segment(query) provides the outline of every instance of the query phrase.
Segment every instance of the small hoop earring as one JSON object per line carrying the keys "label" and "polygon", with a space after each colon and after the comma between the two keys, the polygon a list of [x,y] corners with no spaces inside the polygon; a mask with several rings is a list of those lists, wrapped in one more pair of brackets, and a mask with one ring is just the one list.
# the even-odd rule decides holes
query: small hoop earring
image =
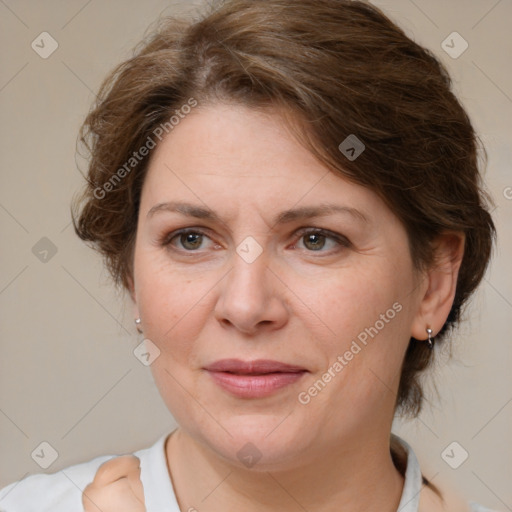
{"label": "small hoop earring", "polygon": [[432,329],[430,328],[426,328],[426,329],[428,336],[428,348],[432,350],[434,346],[434,341],[432,337]]}
{"label": "small hoop earring", "polygon": [[143,330],[141,328],[141,320],[142,319],[138,318],[134,320],[134,321],[136,325],[137,330],[139,333],[143,333]]}

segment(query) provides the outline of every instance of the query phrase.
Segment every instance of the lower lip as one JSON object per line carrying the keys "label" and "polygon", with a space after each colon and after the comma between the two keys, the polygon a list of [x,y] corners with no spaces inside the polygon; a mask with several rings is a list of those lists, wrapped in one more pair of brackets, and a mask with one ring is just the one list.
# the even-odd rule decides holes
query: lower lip
{"label": "lower lip", "polygon": [[297,372],[288,372],[274,373],[262,375],[243,375],[224,372],[208,371],[212,378],[221,388],[235,396],[242,398],[260,398],[269,396],[273,394],[277,391],[298,381],[304,375],[305,371]]}

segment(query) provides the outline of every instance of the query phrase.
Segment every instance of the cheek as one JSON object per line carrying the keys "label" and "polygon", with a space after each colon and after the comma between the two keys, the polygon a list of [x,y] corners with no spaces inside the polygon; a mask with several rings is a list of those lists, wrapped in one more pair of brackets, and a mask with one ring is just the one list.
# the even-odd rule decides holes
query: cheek
{"label": "cheek", "polygon": [[374,324],[381,314],[391,307],[396,298],[397,291],[392,283],[369,265],[358,268],[349,268],[336,271],[314,286],[307,288],[306,282],[301,294],[311,308],[310,318],[316,317],[323,326],[323,331],[327,333],[326,339],[330,338],[334,348],[341,349],[367,327]]}
{"label": "cheek", "polygon": [[140,257],[136,265],[137,276],[139,313],[144,323],[144,337],[149,339],[160,349],[160,354],[150,366],[154,381],[165,404],[180,425],[188,425],[188,430],[197,429],[196,423],[207,422],[201,416],[201,410],[195,410],[195,397],[200,397],[200,392],[196,388],[191,377],[190,370],[198,359],[198,346],[193,341],[199,338],[208,314],[205,307],[208,290],[212,287],[202,279],[196,279],[181,272],[176,272],[160,262],[149,257],[145,259]]}
{"label": "cheek", "polygon": [[144,324],[144,335],[156,344],[164,355],[172,353],[174,359],[181,359],[185,352],[190,352],[192,347],[189,341],[199,335],[207,313],[205,305],[211,284],[198,274],[191,275],[176,271],[157,259],[147,255],[141,254],[136,261],[137,297],[139,312]]}
{"label": "cheek", "polygon": [[[310,314],[312,333],[326,333],[320,337],[315,337],[326,357],[327,365],[324,371],[330,369],[336,375],[323,398],[329,401],[352,402],[369,402],[393,386],[399,372],[409,335],[408,325],[410,312],[404,303],[405,291],[409,285],[404,272],[401,277],[389,270],[384,270],[379,266],[368,266],[355,271],[339,272],[336,276],[311,290],[308,299],[315,314]],[[318,374],[311,378],[312,383],[318,379]],[[340,364],[333,368],[336,361]]]}

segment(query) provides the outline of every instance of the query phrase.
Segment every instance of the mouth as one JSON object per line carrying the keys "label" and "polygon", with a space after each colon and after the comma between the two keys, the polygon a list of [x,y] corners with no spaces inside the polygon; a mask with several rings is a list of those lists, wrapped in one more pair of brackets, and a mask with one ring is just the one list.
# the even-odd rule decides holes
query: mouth
{"label": "mouth", "polygon": [[276,361],[266,360],[243,361],[236,359],[224,359],[211,364],[204,368],[219,387],[230,394],[239,398],[263,398],[274,394],[278,391],[297,382],[308,372],[305,368]]}

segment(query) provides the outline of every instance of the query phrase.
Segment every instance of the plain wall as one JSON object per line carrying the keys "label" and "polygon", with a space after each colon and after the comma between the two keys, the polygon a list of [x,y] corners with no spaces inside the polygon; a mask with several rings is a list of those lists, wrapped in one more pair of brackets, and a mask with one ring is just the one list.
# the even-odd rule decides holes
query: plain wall
{"label": "plain wall", "polygon": [[[134,327],[130,302],[113,289],[99,256],[77,239],[70,223],[70,201],[83,182],[76,163],[85,169],[83,161],[74,158],[77,131],[105,74],[128,55],[155,17],[185,10],[194,2],[111,0],[107,2],[13,0],[0,3],[0,106],[2,114],[0,126],[1,153],[0,224],[1,229],[0,280],[1,349],[0,368],[0,486],[42,470],[30,455],[43,440],[51,444],[60,456],[45,472],[52,472],[102,454],[129,453],[153,443],[158,436],[175,428],[175,422],[159,396],[149,371],[131,353],[141,340]],[[417,421],[396,423],[396,431],[411,443],[419,457],[424,474],[435,483],[450,482],[468,497],[498,510],[512,510],[512,398],[510,318],[512,314],[511,229],[512,208],[511,137],[512,132],[511,1],[481,0],[380,0],[376,2],[417,41],[431,49],[449,67],[456,89],[487,149],[489,158],[485,180],[497,206],[493,212],[500,240],[491,267],[466,316],[468,320],[452,339],[454,358],[450,363],[441,359],[431,375],[436,382],[440,396],[430,393],[429,403]],[[42,59],[30,46],[42,31],[49,32],[60,46],[48,59]],[[458,59],[451,58],[440,45],[451,32],[458,31],[470,45]],[[440,455],[455,440],[470,456],[458,469],[452,469]],[[48,261],[43,262],[33,253],[33,247],[49,249]],[[45,236],[58,251],[52,256],[49,241],[39,242]]]}

